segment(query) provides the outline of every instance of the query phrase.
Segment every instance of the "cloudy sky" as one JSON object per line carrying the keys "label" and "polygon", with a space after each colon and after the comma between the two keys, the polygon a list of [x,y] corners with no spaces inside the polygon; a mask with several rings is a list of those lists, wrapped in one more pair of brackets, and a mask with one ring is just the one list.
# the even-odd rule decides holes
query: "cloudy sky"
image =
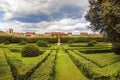
{"label": "cloudy sky", "polygon": [[86,27],[89,25],[89,22],[86,21],[84,17],[88,9],[89,3],[88,5],[88,0],[0,0],[0,30],[5,31],[12,27],[14,30],[15,31],[20,32],[24,32],[33,31],[37,33],[41,33],[48,32],[57,31],[72,32],[77,34],[78,33],[83,32],[87,32],[91,33],[92,31]]}

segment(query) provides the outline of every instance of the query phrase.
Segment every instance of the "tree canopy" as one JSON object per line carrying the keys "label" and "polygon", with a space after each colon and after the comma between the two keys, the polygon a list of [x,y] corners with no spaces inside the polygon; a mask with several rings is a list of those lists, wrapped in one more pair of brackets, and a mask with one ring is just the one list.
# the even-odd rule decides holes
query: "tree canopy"
{"label": "tree canopy", "polygon": [[113,50],[118,54],[120,54],[120,50],[119,52],[120,46],[120,0],[89,0],[89,4],[90,4],[89,6],[90,8],[85,17],[86,19],[87,20],[91,22],[90,27],[93,29],[91,30],[98,31],[96,30],[100,31],[100,32],[105,34],[112,43],[113,45]]}

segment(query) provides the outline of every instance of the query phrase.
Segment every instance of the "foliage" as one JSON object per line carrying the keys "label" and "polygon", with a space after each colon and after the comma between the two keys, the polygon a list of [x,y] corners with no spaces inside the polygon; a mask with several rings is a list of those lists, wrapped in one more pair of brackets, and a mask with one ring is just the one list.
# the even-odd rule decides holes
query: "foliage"
{"label": "foliage", "polygon": [[95,45],[96,43],[97,45],[97,41],[96,40],[92,40],[88,42],[87,46],[90,47]]}
{"label": "foliage", "polygon": [[39,42],[38,40],[36,44],[40,47],[48,47],[48,46],[46,41],[39,40]]}
{"label": "foliage", "polygon": [[[108,49],[104,47],[111,45],[112,44],[105,43],[101,43],[101,42],[97,44],[96,43],[94,47],[85,47],[79,46],[78,47],[79,43],[76,43],[72,45],[77,45],[77,47],[75,51],[75,47],[69,47],[72,49],[70,50],[68,46],[70,44],[66,45],[67,44],[60,46],[59,47],[56,55],[56,51],[57,45],[53,45],[51,44],[52,49],[52,53],[51,50],[46,50],[44,53],[44,48],[41,49],[43,49],[42,54],[36,57],[21,57],[21,53],[19,52],[12,52],[6,48],[16,49],[22,48],[22,46],[18,44],[14,44],[6,45],[0,44],[5,47],[1,49],[0,50],[0,62],[4,62],[0,64],[0,77],[1,75],[0,80],[6,80],[9,78],[10,80],[14,80],[12,78],[13,75],[14,79],[15,80],[28,80],[26,79],[33,80],[40,79],[49,80],[47,79],[53,80],[53,76],[55,80],[62,80],[66,79],[71,80],[82,80],[80,79],[87,80],[119,80],[120,78],[120,56],[113,53],[112,52],[99,54],[100,53],[92,54],[84,54],[79,52],[79,50],[89,50],[93,51],[99,49],[103,50],[104,49]],[[62,49],[69,49],[67,51],[68,54]],[[80,43],[82,45],[86,45],[86,43]],[[91,52],[91,53],[95,53],[96,51],[95,52]],[[67,55],[69,54],[69,56]],[[55,69],[55,73],[54,71]]]}
{"label": "foliage", "polygon": [[120,65],[120,62],[117,62],[110,65],[104,67],[100,67],[94,63],[88,60],[83,57],[79,56],[72,51],[69,50],[67,51],[69,55],[73,61],[77,66],[81,71],[82,69],[83,74],[85,74],[89,79],[96,80],[104,80],[102,79],[107,80],[112,80],[113,79],[114,80],[119,79],[119,72],[120,70],[118,66]]}
{"label": "foliage", "polygon": [[88,42],[87,46],[89,47],[94,46],[94,42],[90,41],[91,42]]}
{"label": "foliage", "polygon": [[25,57],[32,57],[40,55],[39,54],[39,48],[38,47],[34,45],[29,44],[25,46],[24,46],[22,50],[22,56]]}
{"label": "foliage", "polygon": [[114,51],[118,54],[120,54],[119,50],[120,48],[120,11],[119,13],[120,9],[120,5],[119,7],[120,0],[89,0],[90,6],[90,8],[85,17],[87,20],[91,22],[91,28],[96,31],[97,30],[98,30],[102,33],[106,35],[108,38],[113,44],[113,50],[114,48],[113,52]]}
{"label": "foliage", "polygon": [[28,43],[26,41],[22,41],[18,44],[21,45],[26,45]]}
{"label": "foliage", "polygon": [[5,41],[4,44],[10,44],[10,41]]}
{"label": "foliage", "polygon": [[57,37],[35,37],[31,38],[26,38],[26,41],[29,43],[35,43],[40,40],[45,41],[49,43],[57,43]]}
{"label": "foliage", "polygon": [[12,36],[6,35],[0,35],[0,43],[4,43],[6,41],[10,41],[11,43],[11,40]]}
{"label": "foliage", "polygon": [[21,42],[22,38],[20,37],[15,37],[13,36],[11,40],[12,43],[17,43]]}
{"label": "foliage", "polygon": [[70,44],[75,42],[73,40],[69,40],[67,43]]}
{"label": "foliage", "polygon": [[96,44],[99,43],[95,40],[91,40],[92,43]]}
{"label": "foliage", "polygon": [[21,48],[10,48],[8,49],[12,52],[21,52]]}
{"label": "foliage", "polygon": [[[57,37],[18,37],[7,35],[0,35],[0,43],[2,43],[7,40],[8,41],[10,41],[12,43],[20,43],[21,41],[25,41],[29,43],[35,43],[40,40],[45,41],[48,43],[57,43],[58,42]],[[64,36],[66,37],[61,37],[61,43],[66,43],[70,40],[71,40],[75,43],[84,42],[89,42],[91,40],[95,40],[99,42],[105,42],[103,41],[107,42],[106,38],[104,37],[85,37],[81,36],[83,37],[79,36]]]}
{"label": "foliage", "polygon": [[70,44],[67,46],[72,47],[86,47],[86,42],[85,44],[81,43],[79,44]]}
{"label": "foliage", "polygon": [[[36,69],[46,60],[50,53],[50,50],[48,50],[43,54],[41,56],[33,57],[21,57],[20,53],[12,53],[14,52],[11,53],[8,49],[4,49],[5,54],[6,52],[6,57],[10,65],[11,69],[12,72],[14,76],[13,76],[15,80],[25,80],[29,79],[29,78]],[[3,79],[6,80],[8,79]]]}
{"label": "foliage", "polygon": [[120,52],[120,44],[118,43],[113,43],[112,51],[113,51],[117,54],[119,54]]}
{"label": "foliage", "polygon": [[61,41],[62,43],[66,43],[70,40],[71,40],[75,43],[86,42],[88,42],[92,40],[95,40],[99,42],[104,42],[105,41],[106,42],[107,41],[105,37],[86,37],[76,36],[74,37],[61,37]]}
{"label": "foliage", "polygon": [[85,50],[79,51],[85,53],[86,54],[90,54],[101,53],[105,53],[112,52],[111,49],[89,49]]}
{"label": "foliage", "polygon": [[[109,65],[111,65],[115,63],[120,61],[119,56],[114,54],[113,52],[104,52],[101,54],[100,55],[97,51],[95,55],[94,53],[89,54],[85,54],[80,52],[76,50],[74,50],[75,53],[87,60],[99,66],[100,67],[105,67]],[[101,51],[102,51],[102,50],[101,49]]]}
{"label": "foliage", "polygon": [[54,51],[56,50],[52,51],[50,55],[47,59],[42,65],[38,67],[32,75],[30,79],[31,80],[37,79],[46,80],[52,80],[54,74],[55,66],[55,65],[56,51]]}
{"label": "foliage", "polygon": [[1,48],[0,51],[0,63],[1,61],[0,66],[0,80],[9,80],[7,79],[11,80],[14,80],[12,76],[12,73],[6,59],[4,54]]}

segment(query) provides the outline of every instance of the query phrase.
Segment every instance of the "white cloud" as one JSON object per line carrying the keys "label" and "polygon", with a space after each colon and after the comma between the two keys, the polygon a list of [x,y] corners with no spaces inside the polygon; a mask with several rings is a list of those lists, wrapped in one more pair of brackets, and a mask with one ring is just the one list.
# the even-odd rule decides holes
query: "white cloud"
{"label": "white cloud", "polygon": [[59,21],[49,22],[45,22],[45,21],[37,23],[24,23],[16,21],[5,23],[0,23],[0,28],[5,31],[6,31],[10,28],[12,27],[14,30],[15,31],[19,32],[34,31],[37,33],[43,33],[49,31],[49,32],[56,31],[72,32],[74,33],[78,32],[80,32],[78,33],[88,31],[89,33],[93,32],[86,27],[90,24],[88,23],[81,23],[81,21],[77,19],[73,20],[75,19],[63,19]]}
{"label": "white cloud", "polygon": [[23,17],[27,15],[39,14],[42,13],[46,14],[50,14],[57,11],[62,7],[66,5],[70,5],[77,6],[84,8],[84,7],[88,6],[88,0],[68,0],[70,1],[66,0],[59,0],[61,1],[57,0],[0,0],[0,10],[4,11],[6,14],[4,15],[5,17],[5,19],[9,19],[13,17]]}
{"label": "white cloud", "polygon": [[6,20],[6,21],[12,18],[13,16],[11,13],[7,12],[4,14],[4,20]]}
{"label": "white cloud", "polygon": [[23,32],[30,31],[34,31],[38,33],[43,33],[47,31],[59,31],[70,32],[77,33],[86,31],[91,32],[93,32],[86,27],[86,26],[90,24],[87,22],[85,22],[84,16],[85,14],[82,15],[83,17],[79,19],[64,18],[60,20],[54,21],[54,20],[49,22],[45,21],[43,21],[35,23],[23,23],[15,20],[11,21],[9,21],[9,20],[13,18],[18,17],[22,18],[30,15],[34,15],[43,13],[44,14],[51,14],[58,11],[61,7],[66,6],[76,6],[82,8],[83,8],[83,9],[88,7],[88,0],[0,0],[0,11],[4,11],[5,12],[4,16],[4,20],[8,20],[9,22],[0,23],[0,29],[6,31],[12,26],[12,29],[13,27],[14,31]]}

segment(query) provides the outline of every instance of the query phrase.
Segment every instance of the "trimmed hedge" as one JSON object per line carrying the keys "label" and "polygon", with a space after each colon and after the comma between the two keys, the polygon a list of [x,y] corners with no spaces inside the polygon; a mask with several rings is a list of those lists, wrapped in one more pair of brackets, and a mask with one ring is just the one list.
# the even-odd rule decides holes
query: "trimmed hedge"
{"label": "trimmed hedge", "polygon": [[87,46],[90,47],[95,46],[93,45],[97,44],[97,41],[96,40],[92,40],[88,42]]}
{"label": "trimmed hedge", "polygon": [[57,43],[57,37],[36,37],[32,38],[26,38],[26,41],[29,43],[35,43],[40,40],[45,41],[49,43]]}
{"label": "trimmed hedge", "polygon": [[86,54],[94,54],[97,53],[95,54],[100,53],[105,53],[112,52],[112,50],[110,49],[88,49],[90,50],[86,50],[78,51]]}
{"label": "trimmed hedge", "polygon": [[[90,55],[88,54],[88,55],[81,53],[78,50],[73,50],[73,52],[75,52],[76,54],[79,55],[80,57],[83,57],[85,59],[99,66],[99,67],[106,67],[106,66],[111,65],[120,61],[120,59],[119,59],[120,57],[119,56],[116,57],[115,53],[114,55],[111,55],[111,53],[104,53],[104,54],[99,54],[97,55],[97,54]],[[101,58],[104,60],[100,61]],[[104,54],[107,54],[107,55],[104,55]],[[103,55],[104,55],[104,56]],[[110,55],[110,56],[109,55]],[[110,57],[111,56],[111,57]],[[111,59],[110,59],[111,58]],[[114,59],[115,58],[115,59]]]}
{"label": "trimmed hedge", "polygon": [[75,42],[73,40],[69,40],[67,43],[70,44]]}
{"label": "trimmed hedge", "polygon": [[7,48],[12,52],[21,52],[22,49],[20,48],[14,47],[16,48]]}
{"label": "trimmed hedge", "polygon": [[[28,58],[30,59],[26,58],[23,57],[22,59],[19,55],[19,57],[17,56],[15,56],[15,54],[10,52],[8,49],[4,49],[4,51],[6,55],[6,57],[8,61],[11,68],[11,70],[14,75],[13,74],[14,80],[26,80],[30,78],[30,77],[37,68],[45,61],[50,54],[51,52],[52,51],[48,50],[46,52],[39,56],[34,58]],[[24,63],[21,61],[25,60],[25,62]]]}
{"label": "trimmed hedge", "polygon": [[10,41],[5,41],[4,43],[5,45],[10,44]]}
{"label": "trimmed hedge", "polygon": [[39,48],[38,47],[34,45],[29,44],[25,46],[24,46],[22,50],[22,56],[25,57],[32,57],[40,55],[39,54]]}
{"label": "trimmed hedge", "polygon": [[38,45],[36,46],[43,47],[48,47],[47,42],[45,41],[39,40],[39,42],[38,40],[36,44]]}
{"label": "trimmed hedge", "polygon": [[73,52],[69,50],[70,51],[67,51],[69,55],[73,61],[80,70],[82,70],[82,71],[89,79],[96,80],[119,80],[120,79],[119,75],[120,77],[119,71],[120,73],[120,70],[119,65],[120,67],[120,62],[117,62],[112,65],[108,65],[108,66],[102,68],[93,63],[91,63],[91,62],[87,60],[82,57],[79,56]]}
{"label": "trimmed hedge", "polygon": [[38,79],[45,80],[53,80],[53,77],[55,73],[54,74],[55,66],[56,53],[55,49],[54,51],[52,51],[50,55],[42,65],[38,67],[31,77],[30,80]]}
{"label": "trimmed hedge", "polygon": [[13,36],[5,35],[0,35],[0,43],[4,43],[6,41],[10,41],[11,43],[12,37]]}
{"label": "trimmed hedge", "polygon": [[12,76],[12,73],[9,66],[5,56],[1,48],[0,51],[0,63],[1,61],[0,66],[0,80],[9,80],[7,79],[11,80],[14,80]]}
{"label": "trimmed hedge", "polygon": [[[39,40],[41,40],[45,41],[49,43],[57,43],[58,41],[57,37],[43,37],[45,36],[41,37],[29,37],[31,38],[27,37],[18,37],[7,35],[0,35],[0,43],[2,43],[7,40],[11,42],[12,43],[18,43],[22,41],[27,41],[29,43],[35,43]],[[84,42],[88,42],[92,40],[95,40],[99,42],[107,42],[107,39],[104,37],[88,37],[74,36],[70,37],[66,36],[65,37],[61,37],[61,43],[66,43],[70,40],[74,41],[75,43]]]}
{"label": "trimmed hedge", "polygon": [[26,41],[22,41],[18,44],[21,45],[26,45],[28,43]]}

